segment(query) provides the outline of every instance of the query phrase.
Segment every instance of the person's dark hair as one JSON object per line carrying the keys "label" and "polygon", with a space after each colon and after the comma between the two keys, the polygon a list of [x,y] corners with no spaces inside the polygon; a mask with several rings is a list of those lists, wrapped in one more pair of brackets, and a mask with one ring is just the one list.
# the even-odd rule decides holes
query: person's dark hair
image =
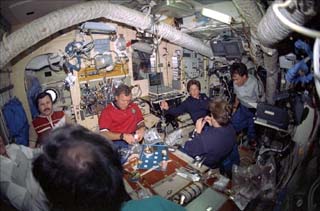
{"label": "person's dark hair", "polygon": [[232,64],[230,68],[230,73],[232,78],[233,76],[233,75],[237,74],[241,76],[245,76],[244,75],[248,76],[248,71],[246,65],[242,63],[238,63],[236,62]]}
{"label": "person's dark hair", "polygon": [[192,79],[188,81],[187,86],[187,90],[189,93],[190,88],[192,85],[196,85],[199,89],[201,92],[201,85],[199,81],[197,80]]}
{"label": "person's dark hair", "polygon": [[221,98],[214,98],[216,99],[211,99],[209,103],[209,110],[214,119],[222,126],[225,126],[229,124],[231,116],[230,117],[231,113],[232,110],[230,104],[225,100]]}
{"label": "person's dark hair", "polygon": [[35,103],[38,110],[39,110],[39,100],[47,96],[49,96],[49,97],[51,101],[52,102],[53,102],[52,97],[49,93],[44,91],[44,92],[39,93],[36,98]]}
{"label": "person's dark hair", "polygon": [[97,211],[116,210],[120,210],[122,202],[129,198],[125,190],[122,178],[122,167],[118,152],[113,148],[111,143],[102,136],[91,131],[81,126],[67,125],[56,129],[51,132],[46,143],[43,148],[43,153],[33,163],[33,167],[32,171],[34,176],[39,183],[47,197],[50,205],[53,210],[78,211],[93,210]]}
{"label": "person's dark hair", "polygon": [[129,96],[131,94],[131,90],[130,87],[124,84],[122,84],[118,86],[115,90],[115,91],[114,95],[116,96],[120,96],[120,94],[125,94],[125,96]]}

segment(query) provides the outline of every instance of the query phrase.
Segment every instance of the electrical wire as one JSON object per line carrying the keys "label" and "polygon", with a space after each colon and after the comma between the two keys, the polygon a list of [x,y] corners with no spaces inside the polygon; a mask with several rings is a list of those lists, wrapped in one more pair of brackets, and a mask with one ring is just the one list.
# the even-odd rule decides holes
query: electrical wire
{"label": "electrical wire", "polygon": [[316,210],[313,208],[317,208],[314,205],[313,201],[315,193],[320,184],[320,177],[318,177],[318,178],[312,185],[309,190],[308,195],[308,201],[307,203],[308,207],[307,205],[308,209],[306,210],[311,211]]}

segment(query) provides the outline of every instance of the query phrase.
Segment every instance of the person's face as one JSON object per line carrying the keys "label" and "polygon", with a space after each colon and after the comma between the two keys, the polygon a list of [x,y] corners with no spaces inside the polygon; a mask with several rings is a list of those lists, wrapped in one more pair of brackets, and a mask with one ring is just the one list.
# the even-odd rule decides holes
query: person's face
{"label": "person's face", "polygon": [[38,104],[39,111],[41,115],[45,116],[49,116],[52,112],[52,102],[49,96],[45,96],[44,98],[39,99]]}
{"label": "person's face", "polygon": [[127,108],[131,101],[132,96],[131,94],[128,96],[127,96],[123,93],[119,94],[121,95],[115,97],[118,107],[122,110],[125,110]]}
{"label": "person's face", "polygon": [[192,96],[194,98],[198,98],[200,94],[200,91],[198,86],[194,84],[190,86],[189,91],[190,96]]}
{"label": "person's face", "polygon": [[248,76],[247,78],[247,75],[240,76],[239,74],[234,74],[232,77],[233,82],[238,86],[240,86],[244,85],[247,80]]}

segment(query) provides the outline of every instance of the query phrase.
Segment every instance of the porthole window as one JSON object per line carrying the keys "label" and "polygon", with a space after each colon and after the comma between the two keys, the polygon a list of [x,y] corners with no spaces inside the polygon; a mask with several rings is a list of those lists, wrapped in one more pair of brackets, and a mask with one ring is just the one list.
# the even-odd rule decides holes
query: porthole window
{"label": "porthole window", "polygon": [[45,90],[45,92],[51,95],[52,101],[54,104],[56,102],[58,98],[58,94],[57,91],[51,88],[49,88]]}

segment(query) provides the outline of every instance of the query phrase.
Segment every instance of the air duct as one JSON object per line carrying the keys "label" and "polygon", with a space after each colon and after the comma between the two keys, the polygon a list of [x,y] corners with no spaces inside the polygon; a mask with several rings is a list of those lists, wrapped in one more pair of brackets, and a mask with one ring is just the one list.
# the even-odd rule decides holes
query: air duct
{"label": "air duct", "polygon": [[[281,41],[287,37],[293,30],[292,28],[282,22],[279,18],[274,9],[274,5],[278,4],[279,12],[290,22],[296,25],[302,26],[315,15],[318,9],[319,9],[317,5],[317,1],[306,1],[288,0],[284,3],[278,0],[272,4],[273,5],[269,7],[266,14],[260,22],[258,26],[258,37],[261,43],[266,46],[273,46]],[[285,6],[279,6],[283,4]]]}
{"label": "air duct", "polygon": [[124,7],[124,6],[112,4],[104,1],[90,1],[55,11],[35,20],[4,38],[0,45],[0,68],[2,68],[6,65],[19,54],[40,41],[61,30],[85,21],[103,17],[110,20],[121,23],[144,30],[150,33],[155,34],[170,42],[194,51],[208,57],[212,57],[212,52],[210,47],[206,45],[200,40],[184,33],[164,23],[154,24],[151,18],[140,12]]}

